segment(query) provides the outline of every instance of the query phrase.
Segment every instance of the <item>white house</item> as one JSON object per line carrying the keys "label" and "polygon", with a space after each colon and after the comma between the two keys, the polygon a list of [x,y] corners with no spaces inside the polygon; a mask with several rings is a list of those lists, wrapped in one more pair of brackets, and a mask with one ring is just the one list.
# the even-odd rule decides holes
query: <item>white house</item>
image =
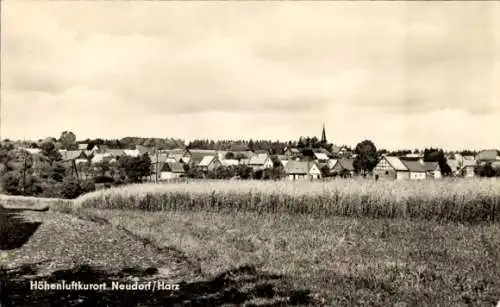
{"label": "white house", "polygon": [[329,159],[326,153],[320,152],[314,152],[314,158],[317,162],[322,163],[327,163]]}
{"label": "white house", "polygon": [[222,165],[222,164],[219,159],[218,156],[214,155],[214,156],[204,156],[198,165],[199,168],[204,171],[211,171]]}
{"label": "white house", "polygon": [[399,157],[383,156],[382,158],[373,170],[374,175],[378,175],[380,177],[385,177],[399,180],[404,179],[410,179],[409,171],[406,165],[401,161]]}
{"label": "white house", "polygon": [[169,180],[179,178],[185,174],[184,168],[182,164],[183,163],[175,162],[168,162],[166,163],[162,163],[159,169],[159,180]]}
{"label": "white house", "polygon": [[429,178],[431,178],[438,179],[442,177],[442,174],[438,162],[420,162],[423,163],[424,168],[426,171],[428,179]]}
{"label": "white house", "polygon": [[262,154],[257,154],[250,158],[249,163],[248,161],[248,166],[254,169],[254,171],[259,170],[268,169],[273,167],[273,163],[271,157],[266,153],[260,153]]}
{"label": "white house", "polygon": [[317,164],[314,162],[289,160],[286,164],[284,168],[285,173],[288,180],[312,179],[321,179],[321,173],[320,169]]}

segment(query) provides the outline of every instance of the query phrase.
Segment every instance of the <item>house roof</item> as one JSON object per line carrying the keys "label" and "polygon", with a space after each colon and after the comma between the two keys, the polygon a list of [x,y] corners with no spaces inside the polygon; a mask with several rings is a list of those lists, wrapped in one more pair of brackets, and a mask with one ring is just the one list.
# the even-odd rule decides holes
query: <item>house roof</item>
{"label": "house roof", "polygon": [[265,154],[257,154],[250,158],[250,160],[248,164],[253,165],[263,165],[269,157],[269,155]]}
{"label": "house roof", "polygon": [[176,162],[168,162],[166,163],[162,163],[160,170],[162,172],[183,173],[185,172],[182,163]]}
{"label": "house roof", "polygon": [[88,144],[78,144],[79,151],[80,150],[87,150],[88,146]]}
{"label": "house roof", "polygon": [[476,155],[475,159],[479,161],[491,161],[500,160],[500,151],[495,149],[490,149],[488,150],[483,150]]}
{"label": "house roof", "polygon": [[169,153],[168,156],[174,159],[178,162],[182,160],[183,156],[183,154],[181,153]]}
{"label": "house roof", "polygon": [[[425,162],[424,161],[423,166],[426,171],[433,171],[439,169],[439,163],[437,162]],[[451,166],[450,167],[451,169]]]}
{"label": "house roof", "polygon": [[125,153],[124,154],[128,156],[136,157],[141,155],[140,151],[136,149],[132,150],[126,149],[122,151]]}
{"label": "house roof", "polygon": [[340,153],[343,148],[342,146],[332,145],[332,149],[331,152],[335,154],[336,154]]}
{"label": "house roof", "polygon": [[188,151],[191,153],[191,160],[195,163],[200,163],[203,159],[204,157],[209,156],[213,156],[217,155],[217,152],[214,150],[205,150],[193,149]]}
{"label": "house roof", "polygon": [[230,147],[229,151],[233,152],[238,151],[249,151],[248,149],[248,145],[246,144],[234,144]]}
{"label": "house roof", "polygon": [[164,163],[169,161],[168,157],[169,158],[167,154],[161,153],[163,154],[153,155],[151,158],[151,162],[154,163]]}
{"label": "house roof", "polygon": [[300,153],[300,150],[297,148],[287,148],[286,151],[290,150],[292,153]]}
{"label": "house roof", "polygon": [[147,153],[152,154],[155,150],[155,149],[151,147],[147,147],[142,145],[136,145],[136,150],[138,150],[139,151],[141,155]]}
{"label": "house roof", "polygon": [[312,166],[316,164],[315,162],[297,161],[289,160],[284,166],[285,173],[290,174],[308,174]]}
{"label": "house roof", "polygon": [[339,160],[337,159],[329,159],[327,163],[327,165],[331,168],[333,168],[337,162]]}
{"label": "house roof", "polygon": [[166,153],[170,155],[178,154],[183,155],[186,151],[186,149],[180,148],[176,148],[174,149],[162,150],[163,153]]}
{"label": "house roof", "polygon": [[230,152],[234,154],[234,156],[244,156],[246,158],[250,158],[254,153],[252,151],[246,150],[240,150],[234,151],[236,150],[232,150],[228,152]]}
{"label": "house roof", "polygon": [[353,159],[343,158],[339,159],[337,162],[338,166],[339,165],[344,169],[350,171],[354,171],[353,163],[354,161]]}
{"label": "house roof", "polygon": [[107,149],[105,152],[110,154],[111,156],[116,157],[124,156],[126,155],[124,150],[120,149]]}
{"label": "house roof", "polygon": [[399,157],[389,156],[385,156],[384,159],[397,171],[408,171],[408,169],[406,165],[401,161]]}
{"label": "house roof", "polygon": [[400,160],[407,168],[410,172],[426,172],[426,169],[423,164],[418,161],[404,160]]}
{"label": "house roof", "polygon": [[214,161],[215,157],[216,156],[204,156],[201,161],[200,160],[199,166],[208,166]]}
{"label": "house roof", "polygon": [[450,167],[453,172],[457,172],[455,171],[459,170],[459,164],[458,160],[454,159],[449,159],[448,158],[447,163]]}
{"label": "house roof", "polygon": [[62,160],[74,160],[78,158],[83,154],[84,154],[84,151],[80,150],[73,150],[69,151],[60,151],[62,158]]}
{"label": "house roof", "polygon": [[41,149],[37,148],[24,148],[22,149],[30,153],[31,154],[39,154],[41,151]]}
{"label": "house roof", "polygon": [[328,157],[325,153],[321,152],[315,152],[314,155],[316,159],[321,160],[328,160]]}
{"label": "house roof", "polygon": [[98,153],[96,154],[95,154],[91,161],[93,162],[91,163],[98,163],[102,162],[105,158],[109,158],[112,156],[108,153]]}

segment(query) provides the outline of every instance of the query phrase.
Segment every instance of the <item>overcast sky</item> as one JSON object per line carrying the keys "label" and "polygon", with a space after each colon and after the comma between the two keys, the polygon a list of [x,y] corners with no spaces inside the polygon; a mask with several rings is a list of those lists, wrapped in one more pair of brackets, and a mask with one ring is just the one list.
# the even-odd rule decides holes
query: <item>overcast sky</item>
{"label": "overcast sky", "polygon": [[371,139],[380,148],[439,146],[451,149],[474,148],[500,148],[500,6],[499,2],[457,3],[391,2],[176,2],[146,1],[96,1],[52,2],[2,1],[1,50],[2,138],[29,138],[58,137],[63,130],[72,130],[79,138],[119,138],[127,136],[233,139],[298,139],[300,135],[320,136],[322,124],[326,125],[328,140],[334,143],[354,145],[364,139]]}

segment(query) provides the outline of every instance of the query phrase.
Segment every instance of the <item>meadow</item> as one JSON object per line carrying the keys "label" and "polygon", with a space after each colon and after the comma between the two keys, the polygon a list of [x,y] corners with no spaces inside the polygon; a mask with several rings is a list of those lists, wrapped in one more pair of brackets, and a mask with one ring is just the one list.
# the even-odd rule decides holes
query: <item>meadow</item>
{"label": "meadow", "polygon": [[[500,299],[500,181],[474,178],[415,181],[378,181],[358,179],[310,182],[258,181],[199,181],[164,184],[139,184],[92,192],[72,201],[46,200],[2,198],[4,204],[28,203],[32,206],[50,206],[51,210],[72,214],[86,220],[104,222],[163,249],[178,250],[199,267],[204,276],[213,276],[242,267],[249,267],[280,277],[275,283],[266,285],[267,301],[252,300],[252,304],[291,304],[281,288],[306,290],[314,299],[315,305],[340,306],[494,306]],[[242,280],[238,287],[244,289],[249,286]]]}
{"label": "meadow", "polygon": [[342,216],[354,217],[420,219],[475,223],[482,222],[500,222],[500,181],[495,179],[475,179],[430,180],[418,181],[380,181],[357,179],[346,180],[342,179],[316,182],[260,181],[202,181],[166,184],[140,184],[98,191],[84,195],[76,200],[76,206],[84,208],[115,209],[153,211],[183,211],[233,213],[238,212],[304,214],[320,217]]}

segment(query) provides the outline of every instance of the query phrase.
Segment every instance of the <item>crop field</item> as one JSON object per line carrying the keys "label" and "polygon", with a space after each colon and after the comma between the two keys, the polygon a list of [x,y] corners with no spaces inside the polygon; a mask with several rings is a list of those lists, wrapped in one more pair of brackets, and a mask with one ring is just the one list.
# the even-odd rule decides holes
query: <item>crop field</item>
{"label": "crop field", "polygon": [[493,179],[463,179],[412,181],[378,181],[358,179],[348,180],[335,180],[318,182],[256,181],[211,181],[164,184],[141,184],[99,191],[87,194],[76,200],[76,205],[83,208],[117,209],[155,211],[195,211],[228,213],[236,212],[306,214],[319,217],[338,216],[382,218],[403,218],[452,221],[476,223],[477,222],[500,221],[500,181]]}
{"label": "crop field", "polygon": [[[481,179],[402,181],[340,180],[320,182],[230,181],[197,181],[180,183],[132,185],[93,192],[71,201],[1,196],[0,201],[5,208],[51,208],[46,212],[17,213],[42,224],[22,248],[5,253],[6,264],[23,265],[50,259],[48,270],[56,263],[58,268],[67,270],[96,263],[106,268],[127,266],[138,272],[142,264],[162,272],[176,271],[186,290],[175,296],[168,296],[169,302],[189,302],[207,305],[275,306],[290,305],[351,306],[494,306],[500,299],[500,181]],[[79,299],[90,303],[98,299],[110,302],[134,300],[153,307],[152,301],[166,298],[148,294],[142,298],[116,294],[112,297],[79,292]],[[64,294],[54,293],[45,300],[61,299]],[[25,296],[17,295],[18,301]]]}

